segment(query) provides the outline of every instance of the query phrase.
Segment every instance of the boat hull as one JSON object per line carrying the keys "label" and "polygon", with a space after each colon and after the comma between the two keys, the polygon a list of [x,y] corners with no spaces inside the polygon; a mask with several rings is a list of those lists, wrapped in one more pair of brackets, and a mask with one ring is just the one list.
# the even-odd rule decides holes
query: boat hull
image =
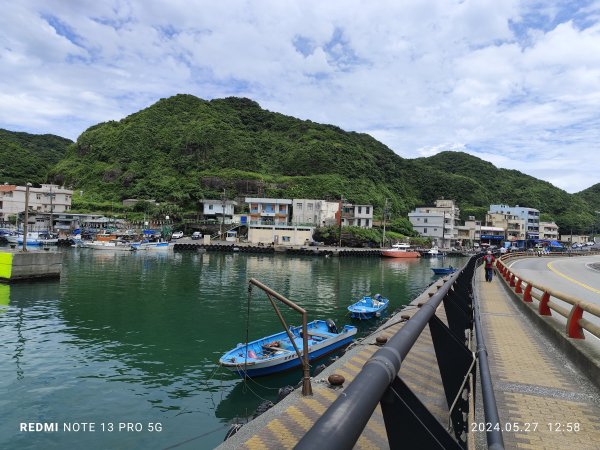
{"label": "boat hull", "polygon": [[416,251],[409,251],[390,249],[386,249],[388,250],[382,250],[381,252],[381,256],[385,257],[394,258],[417,258],[422,257],[420,253]]}
{"label": "boat hull", "polygon": [[[241,344],[221,357],[219,361],[220,365],[236,373],[242,378],[263,376],[285,371],[301,366],[301,361],[291,345],[290,341],[285,331],[256,341],[251,342],[246,345]],[[309,340],[309,361],[317,359],[350,343],[357,331],[356,327],[345,325],[341,333],[323,333],[324,321],[315,321],[308,324],[308,334],[317,333],[328,337],[316,342],[312,336]],[[269,343],[286,341],[288,348],[272,357],[267,357],[263,359],[257,355]],[[294,335],[294,340],[302,354],[302,339],[300,335],[301,327],[292,327],[291,331]],[[319,327],[315,324],[322,325]]]}

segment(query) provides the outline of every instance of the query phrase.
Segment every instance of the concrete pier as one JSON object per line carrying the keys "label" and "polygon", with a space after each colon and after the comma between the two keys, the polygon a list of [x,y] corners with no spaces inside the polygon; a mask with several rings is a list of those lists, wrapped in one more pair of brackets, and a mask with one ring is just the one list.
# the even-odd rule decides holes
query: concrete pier
{"label": "concrete pier", "polygon": [[11,249],[0,250],[0,282],[8,283],[27,280],[50,278],[56,278],[60,277],[62,265],[62,253],[58,252],[39,251],[37,250],[25,252]]}

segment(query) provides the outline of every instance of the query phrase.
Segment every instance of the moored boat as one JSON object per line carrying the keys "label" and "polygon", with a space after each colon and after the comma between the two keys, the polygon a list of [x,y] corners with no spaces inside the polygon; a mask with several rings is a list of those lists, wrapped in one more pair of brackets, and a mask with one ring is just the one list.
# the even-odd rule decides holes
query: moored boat
{"label": "moored boat", "polygon": [[381,251],[381,256],[385,257],[398,258],[417,258],[421,256],[419,252],[411,249],[410,245],[405,243],[393,244],[391,249],[385,249]]}
{"label": "moored boat", "polygon": [[457,269],[451,266],[447,267],[439,268],[432,268],[432,272],[433,271],[435,275],[443,275],[450,274],[454,273]]}
{"label": "moored boat", "polygon": [[[27,245],[35,246],[38,245],[56,245],[59,239],[50,233],[46,232],[28,232],[25,240]],[[24,240],[23,233],[19,231],[17,234],[5,236],[5,238],[9,244],[15,244],[22,245]]]}
{"label": "moored boat", "polygon": [[377,294],[373,297],[365,296],[359,301],[349,306],[348,307],[352,318],[361,319],[369,319],[375,317],[379,317],[385,310],[388,307],[389,299],[383,297],[379,294]]}
{"label": "moored boat", "polygon": [[131,248],[134,250],[168,250],[174,248],[168,244],[170,242],[136,242],[130,244]]}
{"label": "moored boat", "polygon": [[[219,360],[219,364],[243,377],[252,377],[266,375],[287,370],[301,365],[301,362],[287,333],[283,331],[245,344],[240,343],[233,349],[224,354]],[[346,324],[339,333],[333,321],[316,320],[307,324],[309,360],[313,360],[350,343],[357,331],[356,327]],[[303,345],[302,326],[290,327],[294,342],[302,355]]]}

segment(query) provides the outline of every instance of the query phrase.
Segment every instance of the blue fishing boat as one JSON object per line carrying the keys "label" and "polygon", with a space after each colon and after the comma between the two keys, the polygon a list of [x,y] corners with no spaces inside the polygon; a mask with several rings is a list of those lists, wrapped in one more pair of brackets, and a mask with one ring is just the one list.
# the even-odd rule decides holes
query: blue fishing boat
{"label": "blue fishing boat", "polygon": [[[220,365],[235,372],[243,378],[267,375],[283,371],[300,366],[301,362],[287,333],[283,331],[245,344],[241,343],[223,355],[219,360]],[[356,327],[346,324],[340,332],[332,321],[316,320],[307,324],[309,361],[311,361],[350,343],[357,331]],[[294,341],[301,354],[303,346],[302,326],[296,326],[289,329],[293,337]]]}
{"label": "blue fishing boat", "polygon": [[349,306],[348,307],[352,318],[361,319],[369,319],[375,317],[379,317],[387,307],[390,299],[384,298],[379,294],[377,294],[373,297],[365,296],[359,301]]}
{"label": "blue fishing boat", "polygon": [[443,268],[432,268],[432,272],[433,271],[435,275],[445,275],[454,273],[457,269],[451,266]]}

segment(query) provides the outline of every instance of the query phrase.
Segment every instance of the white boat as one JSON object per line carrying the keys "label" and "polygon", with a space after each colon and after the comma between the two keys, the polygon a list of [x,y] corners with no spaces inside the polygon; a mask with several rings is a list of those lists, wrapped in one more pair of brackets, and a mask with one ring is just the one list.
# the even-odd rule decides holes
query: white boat
{"label": "white boat", "polygon": [[169,242],[135,242],[130,244],[131,248],[136,251],[141,251],[166,250],[173,249],[173,246],[169,246]]}
{"label": "white boat", "polygon": [[[57,245],[58,239],[48,232],[44,231],[44,232],[27,232],[26,244],[31,246],[42,245]],[[23,241],[24,241],[22,232],[18,232],[17,234],[6,236],[5,237],[9,244],[23,245]]]}
{"label": "white boat", "polygon": [[104,240],[100,241],[97,240],[93,241],[81,241],[80,246],[84,248],[88,248],[96,250],[124,251],[132,251],[132,247],[130,243],[114,239],[113,240],[105,241]]}
{"label": "white boat", "polygon": [[428,250],[427,253],[428,255],[433,256],[438,256],[439,254],[439,250],[437,246],[435,246]]}

